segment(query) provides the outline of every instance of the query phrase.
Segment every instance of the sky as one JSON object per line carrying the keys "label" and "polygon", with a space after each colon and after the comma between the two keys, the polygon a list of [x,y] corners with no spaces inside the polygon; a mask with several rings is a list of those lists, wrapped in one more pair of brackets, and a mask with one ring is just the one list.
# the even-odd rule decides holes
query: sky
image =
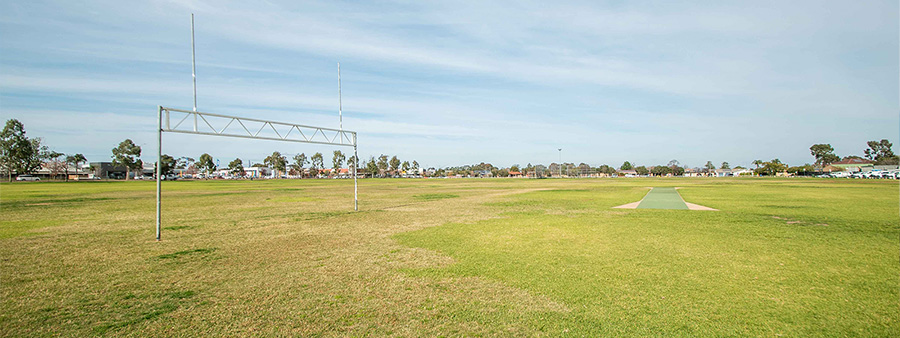
{"label": "sky", "polygon": [[[29,137],[41,137],[54,151],[85,154],[90,161],[109,161],[112,148],[128,137],[143,148],[144,161],[156,160],[157,106],[192,109],[190,14],[195,13],[198,110],[206,112],[334,128],[339,127],[337,63],[341,63],[343,128],[358,132],[360,158],[388,154],[432,168],[486,162],[501,166],[564,162],[619,165],[625,161],[646,165],[666,164],[672,158],[695,168],[711,162],[749,166],[754,159],[779,159],[793,165],[815,162],[808,150],[813,143],[830,143],[839,156],[862,155],[867,141],[885,139],[900,145],[900,32],[898,1],[748,1],[744,2],[620,1],[377,1],[369,2],[321,1],[5,1],[0,4],[0,118],[23,121]],[[164,133],[163,152],[178,157],[210,153],[224,165],[236,157],[256,164],[275,150],[288,155],[321,152],[329,159],[334,146]]]}

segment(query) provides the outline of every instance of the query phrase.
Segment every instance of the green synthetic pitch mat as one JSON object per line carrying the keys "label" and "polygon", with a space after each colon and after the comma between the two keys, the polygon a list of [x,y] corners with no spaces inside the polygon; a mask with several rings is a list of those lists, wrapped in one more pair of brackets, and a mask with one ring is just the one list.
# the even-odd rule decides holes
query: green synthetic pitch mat
{"label": "green synthetic pitch mat", "polygon": [[637,208],[642,209],[689,209],[675,188],[652,188],[640,203]]}

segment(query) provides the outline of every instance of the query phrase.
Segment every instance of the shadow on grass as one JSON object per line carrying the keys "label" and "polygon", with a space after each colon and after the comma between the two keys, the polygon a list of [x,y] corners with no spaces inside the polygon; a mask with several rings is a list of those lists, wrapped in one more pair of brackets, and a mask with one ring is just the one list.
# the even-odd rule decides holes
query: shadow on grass
{"label": "shadow on grass", "polygon": [[[162,299],[156,304],[145,310],[134,314],[124,316],[124,319],[98,325],[93,327],[93,332],[97,334],[104,334],[108,332],[143,322],[152,320],[159,317],[172,312],[184,305],[185,301],[194,297],[197,292],[190,290],[184,290],[165,293],[157,297]],[[114,305],[121,308],[126,311],[131,308],[140,307],[140,303],[144,297],[139,297],[129,293],[120,300],[115,302]]]}
{"label": "shadow on grass", "polygon": [[180,251],[168,254],[157,256],[158,259],[176,259],[184,256],[193,255],[205,255],[216,251],[216,248],[201,248],[197,249]]}

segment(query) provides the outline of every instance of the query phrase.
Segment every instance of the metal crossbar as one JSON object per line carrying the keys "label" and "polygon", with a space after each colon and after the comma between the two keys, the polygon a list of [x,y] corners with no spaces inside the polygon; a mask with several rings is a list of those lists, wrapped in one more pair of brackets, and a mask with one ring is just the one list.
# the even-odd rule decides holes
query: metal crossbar
{"label": "metal crossbar", "polygon": [[[162,132],[169,132],[190,134],[233,137],[255,139],[308,143],[342,146],[351,146],[354,150],[353,155],[356,162],[351,168],[354,181],[354,210],[358,210],[358,195],[357,172],[358,159],[357,148],[357,132],[340,129],[326,128],[225,115],[177,109],[158,106],[158,158],[161,159],[162,153]],[[157,164],[157,194],[156,237],[157,241],[161,240],[161,166]],[[208,118],[224,119],[228,121],[221,129],[215,128]],[[255,123],[261,124],[258,130],[254,133],[247,126]],[[193,125],[182,127],[182,123],[193,116]],[[176,116],[176,123],[172,128],[172,115],[184,114],[184,117]],[[274,136],[262,134],[268,128],[274,132]],[[276,126],[289,128],[283,135]],[[227,129],[233,125],[240,125],[240,130],[236,126],[234,132]],[[205,123],[205,127],[199,124],[199,119]],[[292,133],[295,129],[298,133]]]}
{"label": "metal crossbar", "polygon": [[[344,130],[256,119],[170,108],[160,107],[163,114],[163,126],[161,130],[165,132],[246,138],[331,145],[344,146],[356,146],[356,132]],[[215,128],[208,118],[224,119],[228,121],[221,129]],[[190,126],[182,126],[183,122],[194,116],[194,124]],[[247,127],[248,123],[262,124],[253,132]],[[275,135],[266,135],[270,129]],[[174,126],[172,126],[173,118],[175,114]],[[198,124],[198,121],[203,121],[203,124]],[[228,129],[234,125],[233,129]],[[237,128],[238,124],[242,128]]]}

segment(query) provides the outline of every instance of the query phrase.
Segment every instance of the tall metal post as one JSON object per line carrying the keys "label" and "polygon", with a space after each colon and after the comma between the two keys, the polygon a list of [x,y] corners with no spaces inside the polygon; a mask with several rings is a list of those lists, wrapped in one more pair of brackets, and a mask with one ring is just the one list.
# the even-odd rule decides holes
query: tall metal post
{"label": "tall metal post", "polygon": [[[195,48],[194,29],[194,15],[192,12],[191,17],[191,34],[192,56],[192,67],[193,89],[193,111],[196,112],[197,110],[197,98],[196,75]],[[193,130],[196,132],[198,129],[198,122],[197,115],[194,115],[194,123]]]}
{"label": "tall metal post", "polygon": [[359,160],[357,150],[356,135],[354,132],[353,136],[354,150],[354,164],[353,168],[354,186],[354,210],[358,212],[358,193],[357,172],[357,168],[359,164]]}
{"label": "tall metal post", "polygon": [[562,164],[561,157],[561,148],[559,148],[559,158],[560,164],[559,162],[558,168],[559,178],[561,178],[561,168]]}
{"label": "tall metal post", "polygon": [[340,64],[338,61],[338,65],[339,85],[339,129],[342,130],[342,109],[341,80]]}
{"label": "tall metal post", "polygon": [[156,165],[156,240],[161,241],[161,171],[162,139],[162,107],[158,105],[158,128],[157,132],[158,150],[158,159]]}

